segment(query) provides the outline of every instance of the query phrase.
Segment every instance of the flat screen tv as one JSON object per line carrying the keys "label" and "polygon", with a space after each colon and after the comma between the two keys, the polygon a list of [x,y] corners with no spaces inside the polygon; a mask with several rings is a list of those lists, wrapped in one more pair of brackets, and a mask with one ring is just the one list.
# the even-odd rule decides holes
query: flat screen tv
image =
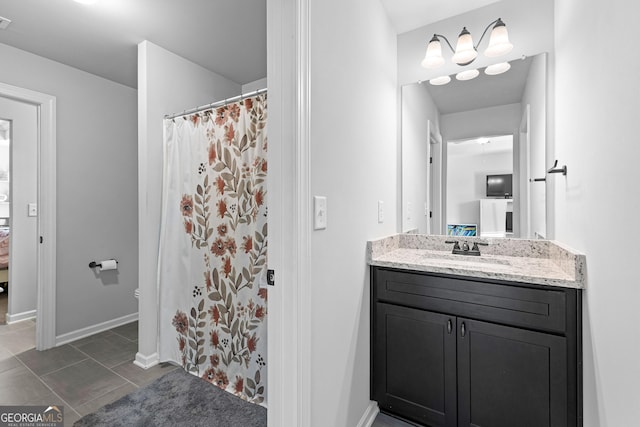
{"label": "flat screen tv", "polygon": [[513,196],[512,187],[512,174],[500,174],[498,175],[487,175],[486,182],[486,197],[493,197],[510,198]]}
{"label": "flat screen tv", "polygon": [[477,236],[477,224],[447,224],[447,235],[452,236]]}

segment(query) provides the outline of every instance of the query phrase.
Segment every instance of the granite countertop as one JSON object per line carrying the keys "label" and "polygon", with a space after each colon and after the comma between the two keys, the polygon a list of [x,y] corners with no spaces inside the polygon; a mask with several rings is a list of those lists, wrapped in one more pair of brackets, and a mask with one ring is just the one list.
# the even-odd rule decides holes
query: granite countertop
{"label": "granite countertop", "polygon": [[[370,265],[482,278],[583,289],[586,284],[585,270],[586,260],[584,255],[555,241],[502,238],[459,237],[432,235],[399,234],[367,242],[367,260]],[[445,244],[445,240],[469,241],[470,246],[476,241],[489,243],[489,246],[480,246],[481,256],[455,255],[451,253],[452,244]]]}

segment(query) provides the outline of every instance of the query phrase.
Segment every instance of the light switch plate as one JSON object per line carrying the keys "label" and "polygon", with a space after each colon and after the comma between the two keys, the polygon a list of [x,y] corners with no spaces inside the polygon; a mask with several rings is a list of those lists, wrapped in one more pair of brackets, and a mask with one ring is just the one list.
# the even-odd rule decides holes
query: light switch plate
{"label": "light switch plate", "polygon": [[384,221],[384,202],[382,201],[378,201],[378,223],[383,223]]}
{"label": "light switch plate", "polygon": [[36,217],[38,214],[37,203],[29,203],[28,206],[28,216],[31,217]]}
{"label": "light switch plate", "polygon": [[314,196],[314,230],[321,230],[327,228],[327,200],[325,196]]}

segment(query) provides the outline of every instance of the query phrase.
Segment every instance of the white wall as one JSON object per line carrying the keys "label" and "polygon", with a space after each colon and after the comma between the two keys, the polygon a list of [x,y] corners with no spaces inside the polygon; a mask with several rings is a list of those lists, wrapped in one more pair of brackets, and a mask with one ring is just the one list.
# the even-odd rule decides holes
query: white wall
{"label": "white wall", "polygon": [[[522,100],[523,111],[529,105],[530,122],[529,127],[529,173],[531,178],[545,178],[547,167],[546,162],[547,100],[547,83],[546,79],[547,71],[547,64],[546,55],[536,55],[532,60]],[[528,178],[521,173],[521,186],[529,186],[529,206],[530,236],[534,237],[537,233],[545,237],[547,236],[546,223],[546,182],[528,182]],[[526,150],[525,141],[520,140],[520,150]]]}
{"label": "white wall", "polygon": [[241,92],[242,94],[246,94],[254,91],[262,89],[267,88],[267,79],[266,77],[249,83],[243,84],[241,87]]}
{"label": "white wall", "polygon": [[[28,216],[27,204],[37,202],[38,152],[38,111],[34,105],[0,97],[0,117],[12,120],[12,140],[6,150],[7,155],[11,152],[11,168],[3,169],[9,171],[10,183],[2,183],[9,190],[9,202],[4,207],[11,211],[9,278],[10,290],[7,317],[8,322],[34,316],[36,310],[37,294],[37,271],[34,267],[37,260],[37,218]],[[5,166],[10,166],[8,160]]]}
{"label": "white wall", "polygon": [[440,129],[442,134],[443,140],[448,141],[469,139],[481,136],[489,136],[515,134],[518,132],[521,116],[521,104],[518,103],[463,112],[441,115],[440,120]]}
{"label": "white wall", "polygon": [[[480,199],[486,198],[486,175],[491,174],[508,174],[513,172],[513,157],[512,142],[502,140],[486,144],[479,144],[475,141],[460,143],[449,143],[447,147],[447,211],[446,224],[477,224],[480,228]],[[499,144],[500,149],[496,150],[491,144]]]}
{"label": "white wall", "polygon": [[560,163],[568,166],[567,177],[557,174],[550,177],[556,192],[556,239],[586,253],[588,283],[584,295],[583,313],[584,363],[584,405],[585,427],[613,427],[637,425],[640,415],[640,388],[637,383],[640,376],[640,336],[637,325],[640,290],[637,267],[640,257],[636,231],[640,206],[637,185],[640,181],[640,147],[637,136],[638,113],[640,109],[637,75],[640,68],[640,58],[635,48],[637,18],[640,14],[640,3],[621,0],[601,1],[591,0],[564,0],[556,2],[556,119],[555,130],[556,156]]}
{"label": "white wall", "polygon": [[420,233],[427,234],[429,217],[424,214],[424,205],[428,202],[429,176],[430,136],[429,121],[433,127],[432,133],[439,133],[439,113],[425,84],[404,85],[401,90],[402,105],[401,122],[401,139],[402,151],[401,155],[402,181],[402,207],[401,211],[402,219],[401,231],[404,232],[417,229]]}
{"label": "white wall", "polygon": [[[136,153],[136,90],[21,50],[0,44],[0,55],[2,62],[0,69],[0,82],[49,94],[57,97],[57,259],[56,332],[57,336],[135,313],[137,309],[133,291],[137,285],[136,198]],[[115,256],[120,262],[117,274],[109,274],[105,283],[88,268],[89,261]]]}
{"label": "white wall", "polygon": [[[365,256],[367,240],[395,233],[397,228],[397,123],[396,36],[379,1],[357,0],[346,2],[339,0],[311,0],[310,4],[311,126],[311,193],[328,197],[328,229],[311,233],[311,331],[311,426],[353,427],[357,425],[369,405],[369,277]],[[384,200],[385,223],[377,223],[377,203]]]}
{"label": "white wall", "polygon": [[157,263],[160,223],[163,158],[163,119],[166,114],[176,113],[241,94],[241,86],[145,40],[138,47],[138,226],[139,280],[140,296],[139,301],[140,331],[138,360],[142,364],[153,363],[153,359],[157,357]]}

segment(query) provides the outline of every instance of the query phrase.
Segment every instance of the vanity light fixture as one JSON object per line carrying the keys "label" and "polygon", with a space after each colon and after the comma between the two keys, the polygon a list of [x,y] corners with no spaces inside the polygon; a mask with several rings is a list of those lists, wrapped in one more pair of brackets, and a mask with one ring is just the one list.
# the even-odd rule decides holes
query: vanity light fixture
{"label": "vanity light fixture", "polygon": [[479,71],[476,69],[469,69],[471,70],[466,70],[456,74],[456,79],[460,81],[462,81],[471,80],[475,78],[479,75]]}
{"label": "vanity light fixture", "polygon": [[430,79],[429,82],[431,85],[438,86],[445,85],[449,83],[451,81],[451,77],[447,75],[443,76],[441,76],[436,78]]}
{"label": "vanity light fixture", "polygon": [[506,62],[501,62],[503,63],[499,63],[488,66],[485,70],[485,74],[488,75],[492,76],[501,74],[509,70],[511,67],[510,63]]}
{"label": "vanity light fixture", "polygon": [[445,60],[442,54],[442,46],[439,38],[443,38],[453,53],[452,61],[461,66],[467,65],[473,62],[476,58],[478,54],[477,49],[489,29],[493,24],[489,44],[484,53],[486,57],[495,57],[507,54],[512,50],[513,46],[509,41],[507,29],[503,21],[499,18],[487,26],[482,34],[478,43],[474,47],[472,36],[465,26],[459,35],[455,51],[445,35],[434,34],[427,47],[426,55],[420,64],[426,68],[436,68],[444,64]]}

